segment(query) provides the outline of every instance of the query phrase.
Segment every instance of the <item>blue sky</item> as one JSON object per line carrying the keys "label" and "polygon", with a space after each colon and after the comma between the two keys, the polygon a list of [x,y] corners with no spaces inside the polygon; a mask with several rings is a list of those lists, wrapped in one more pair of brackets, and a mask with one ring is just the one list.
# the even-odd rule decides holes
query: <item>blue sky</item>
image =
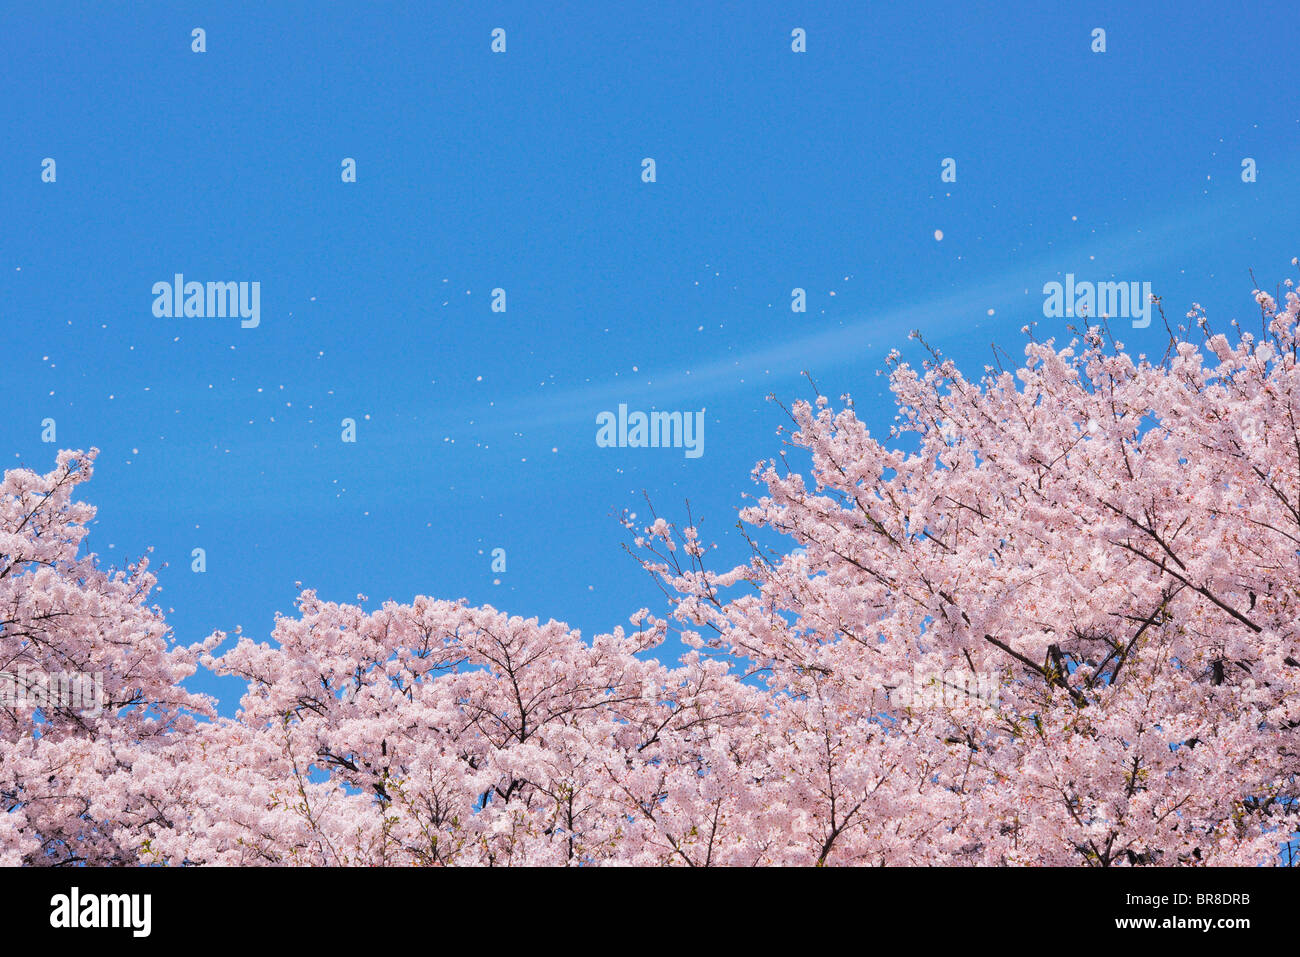
{"label": "blue sky", "polygon": [[[82,495],[100,509],[89,547],[119,565],[155,545],[164,608],[182,643],[222,628],[264,637],[304,582],[332,600],[449,597],[569,622],[589,634],[610,629],[642,605],[664,613],[661,593],[621,550],[620,509],[644,513],[643,488],[663,516],[681,520],[688,497],[721,566],[744,556],[733,522],[754,462],[778,453],[782,412],[765,397],[807,397],[806,367],[829,396],[849,392],[879,435],[894,415],[877,368],[913,327],[975,374],[996,342],[1018,356],[1025,322],[1062,336],[1065,322],[1042,319],[1042,284],[1064,278],[1150,282],[1172,318],[1199,301],[1217,322],[1254,316],[1249,269],[1271,290],[1300,252],[1300,117],[1290,61],[1300,36],[1293,4],[1261,3],[1244,12],[1197,4],[1079,4],[1066,13],[1042,4],[686,3],[620,4],[171,4],[5,4],[0,13],[0,331],[9,413],[0,418],[0,464],[49,470],[57,447],[100,447],[97,474]],[[260,281],[261,325],[244,330],[237,319],[155,318],[151,287],[179,272],[194,281]],[[704,451],[597,448],[595,416],[622,403],[635,410],[705,411]],[[1120,336],[1132,350],[1163,352],[1159,321]],[[192,683],[233,709],[240,685],[199,675]],[[807,313],[791,313],[792,288],[807,289]],[[357,183],[340,181],[342,158],[357,160]],[[57,443],[41,443],[42,419],[56,419]],[[957,182],[940,182],[943,158],[957,160]],[[807,30],[807,53],[791,52],[793,28]],[[342,419],[357,420],[357,442],[341,442]],[[189,570],[194,547],[206,549],[207,572]],[[1258,181],[1241,182],[1242,158],[1256,160]],[[642,158],[655,158],[657,182],[641,182]],[[506,53],[489,50],[495,27],[506,29]],[[207,53],[191,52],[193,28],[205,29]],[[507,312],[489,309],[495,287],[506,289]],[[41,182],[43,158],[56,160],[56,182]],[[1106,53],[1090,51],[1096,27],[1106,29]],[[495,547],[506,548],[507,571],[491,571]]]}

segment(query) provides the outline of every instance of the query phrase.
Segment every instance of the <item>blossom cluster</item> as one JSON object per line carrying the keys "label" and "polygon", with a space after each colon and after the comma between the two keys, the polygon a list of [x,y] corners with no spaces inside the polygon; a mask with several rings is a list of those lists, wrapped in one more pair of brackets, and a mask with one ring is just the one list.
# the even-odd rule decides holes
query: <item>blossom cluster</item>
{"label": "blossom cluster", "polygon": [[[1174,333],[1160,362],[1129,354],[1099,326],[1066,343],[1029,341],[1022,366],[970,380],[938,353],[915,368],[890,354],[898,426],[883,442],[872,436],[847,397],[799,402],[790,407],[789,454],[755,468],[763,493],[740,517],[756,538],[752,560],[714,571],[698,529],[661,520],[633,530],[638,558],[672,596],[667,618],[640,609],[624,628],[586,639],[568,626],[425,597],[368,610],[305,591],[264,642],[217,633],[195,647],[175,647],[160,610],[146,604],[154,582],[146,561],[113,573],[79,550],[93,511],[71,495],[89,477],[95,453],[63,452],[49,475],[10,470],[0,486],[0,668],[103,674],[103,709],[0,707],[0,863],[367,865],[538,864],[736,865],[891,864],[1177,865],[1289,863],[1300,767],[1300,437],[1299,298],[1288,284],[1283,304],[1260,291],[1261,333],[1213,334],[1204,315]],[[200,666],[247,683],[237,716],[224,719],[182,684]],[[691,650],[671,665],[653,655],[672,630]],[[795,544],[775,558],[756,539],[772,533]]]}

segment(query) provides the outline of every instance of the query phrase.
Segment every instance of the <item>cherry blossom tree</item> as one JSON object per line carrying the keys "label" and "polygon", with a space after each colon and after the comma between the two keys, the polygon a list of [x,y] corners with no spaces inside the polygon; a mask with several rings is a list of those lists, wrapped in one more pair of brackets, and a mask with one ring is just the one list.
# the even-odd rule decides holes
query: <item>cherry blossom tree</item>
{"label": "cherry blossom tree", "polygon": [[159,609],[145,605],[155,583],[146,559],[117,572],[103,569],[94,554],[78,554],[95,509],[72,500],[73,489],[90,478],[96,450],[86,453],[60,452],[55,470],[43,476],[24,469],[6,471],[0,490],[0,750],[0,864],[134,864],[161,812],[132,784],[133,767],[145,755],[178,755],[198,716],[211,715],[210,701],[182,689],[181,682],[195,671],[201,648],[175,648]]}
{"label": "cherry blossom tree", "polygon": [[[626,518],[634,553],[666,591],[668,618],[640,609],[625,629],[587,639],[567,626],[424,597],[368,610],[301,591],[294,615],[277,617],[268,643],[214,633],[201,646],[170,650],[162,617],[143,603],[153,583],[143,564],[111,575],[76,553],[91,512],[68,497],[94,457],[64,452],[50,476],[11,471],[0,488],[0,646],[9,661],[103,671],[109,706],[93,719],[52,709],[7,712],[0,762],[0,851],[5,860],[301,865],[820,865],[883,864],[1186,865],[1291,863],[1300,763],[1300,423],[1300,300],[1289,281],[1282,301],[1258,291],[1259,330],[1216,333],[1198,306],[1158,359],[1129,354],[1103,321],[1060,342],[1029,337],[1021,364],[970,379],[934,349],[916,366],[891,353],[888,380],[899,411],[890,434],[874,438],[848,396],[794,403],[785,453],[754,470],[763,493],[739,514],[752,554],[742,565],[715,570],[696,524]],[[247,683],[237,716],[222,720],[180,685],[198,664]],[[673,630],[691,650],[672,666],[653,657]]]}
{"label": "cherry blossom tree", "polygon": [[236,864],[558,864],[621,860],[651,863],[706,861],[710,856],[705,826],[725,814],[747,817],[748,781],[704,782],[723,761],[734,732],[765,706],[762,692],[735,679],[727,664],[689,655],[674,669],[637,656],[663,641],[665,624],[640,613],[641,629],[598,636],[590,644],[564,625],[420,597],[408,606],[389,602],[372,614],[355,605],[324,602],[308,589],[298,597],[299,617],[277,619],[273,645],[244,639],[220,657],[205,659],[217,671],[249,681],[237,721],[219,723],[181,788],[161,763],[155,785],[188,810],[186,827],[159,832],[152,846],[160,860]]}
{"label": "cherry blossom tree", "polygon": [[1297,330],[1300,302],[1288,280],[1284,308],[1259,291],[1260,333],[1215,334],[1199,308],[1190,313],[1201,341],[1180,326],[1161,361],[1129,356],[1100,323],[1063,347],[1031,340],[1015,372],[991,368],[975,383],[934,351],[918,370],[891,357],[890,383],[900,411],[889,445],[873,439],[846,398],[838,412],[824,396],[792,406],[790,444],[812,467],[807,478],[782,457],[755,470],[767,493],[741,514],[745,524],[794,537],[795,553],[769,557],[755,542],[752,562],[721,575],[706,570],[696,531],[658,521],[646,531],[647,565],[669,586],[679,619],[707,632],[706,647],[763,672],[773,698],[769,743],[780,755],[760,787],[789,795],[801,823],[788,837],[808,861],[822,836],[818,863],[1241,864],[1275,861],[1295,828],[1300,712],[1300,447]]}

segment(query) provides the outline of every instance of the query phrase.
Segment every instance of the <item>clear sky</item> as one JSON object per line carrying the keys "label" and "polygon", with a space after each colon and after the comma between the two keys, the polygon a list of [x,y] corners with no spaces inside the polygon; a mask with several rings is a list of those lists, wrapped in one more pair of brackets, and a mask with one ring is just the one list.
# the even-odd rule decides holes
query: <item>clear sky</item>
{"label": "clear sky", "polygon": [[[871,3],[235,3],[4,3],[0,10],[0,341],[7,412],[0,420],[0,463],[49,471],[57,448],[101,448],[96,475],[81,495],[100,509],[88,547],[119,565],[155,546],[163,609],[185,644],[220,628],[266,637],[277,610],[289,613],[299,580],[332,600],[457,598],[605,632],[643,606],[666,612],[660,591],[623,551],[622,508],[683,519],[688,498],[721,567],[744,556],[734,522],[753,464],[780,451],[781,401],[810,396],[804,368],[831,397],[850,392],[877,435],[893,420],[881,360],[915,328],[975,375],[998,345],[1019,356],[1024,323],[1062,337],[1066,321],[1043,318],[1043,284],[1065,278],[1150,282],[1172,318],[1201,302],[1217,324],[1256,317],[1248,270],[1272,290],[1300,251],[1300,105],[1292,62],[1300,39],[1295,3],[1219,4]],[[260,325],[244,329],[237,318],[155,318],[152,286],[179,273],[188,280],[260,282]],[[597,447],[596,416],[623,403],[631,410],[704,411],[704,451]],[[1159,320],[1120,336],[1133,351],[1164,351]],[[192,683],[233,709],[240,685],[200,674]],[[191,549],[205,548],[207,572],[191,572]],[[807,312],[791,312],[793,288],[807,290]],[[491,51],[493,28],[506,30],[506,53]],[[356,420],[356,443],[342,442],[342,419]],[[491,311],[492,289],[506,290],[506,312]],[[1256,161],[1257,182],[1242,182],[1243,158]],[[356,182],[342,182],[342,159],[356,160]],[[42,443],[44,419],[56,420],[57,442]],[[793,29],[806,30],[806,53],[791,50]],[[943,159],[956,160],[956,182],[941,181]],[[656,182],[642,182],[643,158],[655,159]],[[506,572],[490,568],[496,547],[506,549]],[[192,52],[194,28],[205,30],[206,53]],[[1106,52],[1092,52],[1094,28],[1105,29]]]}

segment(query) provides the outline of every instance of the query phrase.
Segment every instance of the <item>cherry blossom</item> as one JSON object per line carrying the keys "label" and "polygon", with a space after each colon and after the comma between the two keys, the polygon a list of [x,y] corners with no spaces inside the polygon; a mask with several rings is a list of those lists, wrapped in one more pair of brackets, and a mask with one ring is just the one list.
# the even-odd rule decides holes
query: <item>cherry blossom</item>
{"label": "cherry blossom", "polygon": [[[739,512],[753,554],[742,565],[714,570],[699,526],[625,517],[633,553],[669,597],[665,618],[640,608],[625,627],[588,638],[564,624],[419,595],[408,603],[335,603],[306,588],[264,641],[217,632],[195,647],[176,648],[160,612],[144,604],[154,584],[146,561],[112,572],[79,551],[93,510],[70,496],[89,476],[94,453],[62,452],[51,474],[9,471],[0,487],[0,651],[4,670],[102,672],[105,706],[91,715],[60,707],[7,707],[0,715],[0,862],[280,865],[1202,865],[1290,863],[1300,761],[1300,443],[1299,298],[1289,282],[1282,300],[1258,291],[1259,331],[1215,332],[1201,309],[1169,334],[1160,359],[1129,354],[1103,324],[1024,346],[1024,362],[971,379],[930,346],[917,366],[890,352],[889,383],[899,415],[889,435],[874,437],[848,396],[794,402],[783,454],[754,468],[762,492]],[[237,715],[224,719],[182,684],[199,666],[246,683]],[[690,650],[673,664],[658,659],[671,634]]]}

